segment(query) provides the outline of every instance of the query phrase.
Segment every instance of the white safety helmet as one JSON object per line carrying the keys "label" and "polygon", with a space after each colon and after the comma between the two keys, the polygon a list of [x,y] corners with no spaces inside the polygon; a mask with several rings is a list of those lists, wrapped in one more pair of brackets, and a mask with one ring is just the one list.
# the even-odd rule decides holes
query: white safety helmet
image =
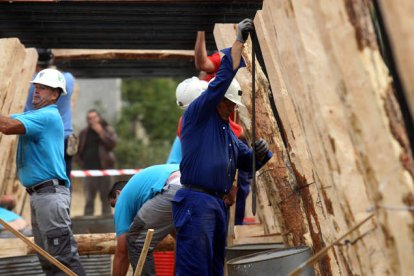
{"label": "white safety helmet", "polygon": [[208,86],[208,82],[201,80],[197,77],[194,77],[186,79],[179,84],[176,89],[176,101],[178,106],[184,110],[187,109],[191,102],[195,100],[202,92],[206,90]]}
{"label": "white safety helmet", "polygon": [[[225,97],[229,100],[238,105],[241,106],[245,107],[245,106],[242,102],[242,92],[241,87],[237,80],[235,79],[233,79],[230,85],[225,94]],[[209,81],[211,82],[216,78],[214,78]]]}
{"label": "white safety helmet", "polygon": [[62,95],[67,95],[66,86],[66,81],[62,73],[56,69],[52,69],[48,68],[41,71],[37,74],[34,80],[29,83],[40,84],[41,84],[54,88],[60,88],[62,91]]}

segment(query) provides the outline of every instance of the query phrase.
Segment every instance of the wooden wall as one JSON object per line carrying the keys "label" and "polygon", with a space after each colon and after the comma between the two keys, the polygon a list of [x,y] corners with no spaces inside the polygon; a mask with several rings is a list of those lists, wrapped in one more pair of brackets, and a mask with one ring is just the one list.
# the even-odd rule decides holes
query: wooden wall
{"label": "wooden wall", "polygon": [[[259,206],[272,208],[272,214],[277,220],[286,243],[290,245],[310,245],[315,253],[336,242],[329,254],[318,262],[315,268],[322,275],[354,274],[365,275],[409,275],[413,269],[414,245],[413,214],[408,209],[414,205],[413,158],[388,71],[378,49],[370,15],[365,1],[311,1],[265,0],[261,11],[257,13],[254,19],[256,31],[260,44],[268,77],[268,83],[260,69],[256,79],[257,91],[257,117],[258,137],[262,137],[271,142],[271,149],[277,154],[259,174],[259,188],[266,192],[267,198]],[[235,36],[235,25],[216,25],[215,32],[216,42],[219,48],[231,46]],[[248,41],[244,56],[248,68],[239,72],[237,78],[245,92],[251,91],[251,45]],[[372,213],[373,218],[338,243],[336,239]],[[271,104],[275,105],[282,124],[278,127]],[[243,100],[250,111],[250,93],[245,93]],[[247,129],[250,124],[249,112],[243,116]],[[272,232],[270,219],[267,223]]]}
{"label": "wooden wall", "polygon": [[[1,78],[0,85],[0,114],[5,115],[22,112],[27,98],[30,82],[34,73],[37,60],[37,53],[35,49],[25,49],[18,39],[12,38],[8,39],[0,39],[0,74]],[[0,195],[7,194],[15,194],[18,203],[16,211],[19,211],[22,203],[22,199],[25,192],[17,180],[15,160],[18,136],[14,135],[4,135],[0,133]]]}

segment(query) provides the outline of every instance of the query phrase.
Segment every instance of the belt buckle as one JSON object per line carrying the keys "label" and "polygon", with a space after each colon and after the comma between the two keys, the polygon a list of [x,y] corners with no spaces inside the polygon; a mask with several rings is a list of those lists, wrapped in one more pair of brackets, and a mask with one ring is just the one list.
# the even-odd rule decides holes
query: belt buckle
{"label": "belt buckle", "polygon": [[30,196],[34,191],[32,187],[31,187],[27,188],[26,189],[27,192]]}

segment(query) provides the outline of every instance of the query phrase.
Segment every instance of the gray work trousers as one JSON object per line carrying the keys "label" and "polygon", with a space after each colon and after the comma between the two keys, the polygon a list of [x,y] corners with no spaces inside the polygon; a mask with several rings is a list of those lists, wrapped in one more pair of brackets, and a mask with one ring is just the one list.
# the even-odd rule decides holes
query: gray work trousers
{"label": "gray work trousers", "polygon": [[97,193],[99,192],[102,206],[102,215],[110,215],[112,214],[110,205],[108,203],[108,194],[111,188],[111,176],[99,176],[97,177],[89,177],[85,178],[84,183],[85,202],[84,215],[94,215],[94,201]]}
{"label": "gray work trousers", "polygon": [[151,199],[146,202],[140,209],[129,229],[127,236],[128,256],[134,272],[141,252],[143,247],[148,229],[155,229],[142,272],[143,276],[155,275],[155,269],[153,253],[155,246],[169,234],[175,230],[172,215],[172,204],[171,202],[175,195],[175,193],[183,186],[175,184],[166,184],[161,192]]}
{"label": "gray work trousers", "polygon": [[[70,190],[63,186],[50,186],[33,193],[30,197],[31,215],[31,221],[33,234],[35,243],[70,269],[78,275],[86,275],[79,256],[76,242],[71,229],[70,208]],[[43,271],[48,275],[66,275],[61,270],[39,255],[38,254]]]}

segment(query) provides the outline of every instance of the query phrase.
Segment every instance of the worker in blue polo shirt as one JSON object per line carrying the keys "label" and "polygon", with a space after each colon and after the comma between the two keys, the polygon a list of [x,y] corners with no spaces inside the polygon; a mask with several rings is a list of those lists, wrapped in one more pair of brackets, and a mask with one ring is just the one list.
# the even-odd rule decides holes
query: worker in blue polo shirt
{"label": "worker in blue polo shirt", "polygon": [[141,275],[155,275],[155,269],[153,255],[153,250],[156,244],[174,231],[174,225],[172,219],[172,206],[171,202],[177,190],[181,188],[179,166],[178,164],[164,164],[149,167],[141,170],[127,182],[123,181],[116,182],[113,186],[108,196],[109,204],[115,208],[114,217],[117,239],[117,245],[113,265],[113,275],[122,276],[126,275],[129,266],[128,259],[135,271],[139,257],[143,247],[148,229],[155,229],[154,233],[144,267]]}
{"label": "worker in blue polo shirt", "polygon": [[[237,168],[252,172],[252,149],[239,140],[231,130],[229,123],[229,116],[234,110],[236,104],[241,104],[240,91],[234,91],[232,83],[235,75],[240,67],[244,66],[241,56],[243,45],[248,36],[249,31],[253,31],[253,22],[248,18],[238,24],[237,38],[232,47],[222,51],[224,55],[220,67],[215,78],[201,95],[190,104],[183,117],[181,137],[182,153],[182,160],[180,165],[182,189],[177,192],[173,201],[173,217],[177,232],[176,239],[176,275],[223,275],[226,236],[227,210],[223,197],[230,192]],[[267,144],[263,139],[259,139],[255,145],[257,168],[263,166],[272,156]]]}
{"label": "worker in blue polo shirt", "polygon": [[[85,275],[71,228],[71,220],[69,212],[70,204],[70,182],[65,172],[64,149],[64,127],[56,103],[60,96],[66,96],[66,86],[65,79],[62,73],[54,69],[44,69],[38,73],[32,82],[35,86],[32,101],[35,110],[9,116],[0,115],[0,132],[9,135],[14,134],[19,136],[16,160],[16,165],[20,182],[25,186],[26,190],[30,195],[32,229],[35,243],[45,250],[78,275]],[[53,275],[64,274],[61,270],[42,257],[39,258],[42,268],[46,275]]]}
{"label": "worker in blue polo shirt", "polygon": [[[75,82],[75,78],[71,73],[67,72],[62,72],[66,82],[66,93],[65,97],[60,97],[56,103],[58,110],[63,122],[64,128],[64,154],[66,169],[66,173],[68,178],[70,179],[70,177],[72,166],[72,156],[76,153],[76,149],[72,149],[74,143],[69,141],[74,141],[73,135],[72,116],[72,105],[71,100],[74,93]],[[55,58],[53,53],[51,49],[37,48],[38,57],[38,61],[36,67],[36,74],[42,70],[47,68],[51,68],[56,69],[53,65]],[[29,91],[25,106],[24,111],[34,110],[35,108],[32,102],[33,95],[34,91],[34,85],[31,85]]]}

